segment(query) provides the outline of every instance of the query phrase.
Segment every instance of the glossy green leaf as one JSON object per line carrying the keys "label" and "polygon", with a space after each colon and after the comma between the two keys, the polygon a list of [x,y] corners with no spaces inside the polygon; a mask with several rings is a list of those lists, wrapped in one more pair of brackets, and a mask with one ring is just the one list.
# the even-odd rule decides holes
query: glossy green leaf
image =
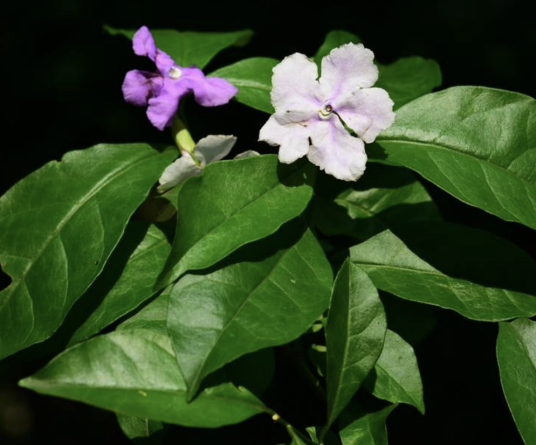
{"label": "glossy green leaf", "polygon": [[159,333],[163,335],[167,335],[167,323],[169,299],[172,290],[172,286],[168,286],[162,293],[138,312],[121,323],[116,329],[117,331],[126,330],[148,330]]}
{"label": "glossy green leaf", "polygon": [[233,98],[239,102],[261,111],[271,114],[275,112],[271,103],[270,94],[272,87],[271,81],[272,75],[272,70],[280,61],[270,58],[249,58],[219,69],[209,75],[224,78],[238,88],[238,94]]}
{"label": "glossy green leaf", "polygon": [[334,284],[326,330],[327,362],[327,388],[328,410],[325,430],[327,430],[354,396],[374,366],[382,350],[387,327],[384,309],[375,287],[366,274],[357,266],[347,260],[340,269]]}
{"label": "glossy green leaf", "polygon": [[[125,435],[136,443],[142,443],[151,444],[162,443],[155,436],[164,431],[165,425],[161,422],[152,420],[133,417],[117,414],[118,424]],[[151,437],[152,436],[155,440],[147,441],[139,440]]]}
{"label": "glossy green leaf", "polygon": [[381,147],[368,151],[373,157],[413,169],[427,179],[465,203],[481,208],[503,219],[521,223],[536,230],[536,173],[533,167],[536,162],[536,101],[532,98],[516,93],[480,87],[456,87],[422,97],[399,110],[394,125],[380,134],[377,140]]}
{"label": "glossy green leaf", "polygon": [[536,314],[536,284],[533,279],[536,274],[536,263],[527,253],[507,241],[483,231],[449,223],[423,222],[397,227],[396,233],[385,231],[361,244],[350,249],[351,261],[366,271],[376,287],[402,298],[454,310],[471,319],[486,321],[497,321]]}
{"label": "glossy green leaf", "polygon": [[427,191],[412,173],[405,169],[378,164],[370,164],[365,175],[359,181],[350,184],[336,179],[328,175],[319,176],[316,187],[314,206],[314,221],[322,232],[328,235],[345,235],[364,240],[380,232],[403,222],[431,220],[441,220],[441,216]]}
{"label": "glossy green leaf", "polygon": [[[188,67],[194,65],[202,69],[207,65],[214,56],[224,49],[234,46],[243,46],[247,44],[254,32],[248,29],[234,32],[215,33],[209,32],[180,32],[175,30],[157,29],[151,31],[157,47],[169,54],[178,65],[184,67]],[[112,35],[121,35],[126,37],[131,40],[137,30],[116,29],[112,27],[106,26],[105,29]]]}
{"label": "glossy green leaf", "polygon": [[351,422],[340,431],[341,440],[343,445],[388,445],[386,423],[388,415],[396,408],[395,404],[376,412],[363,414],[354,417]]}
{"label": "glossy green leaf", "polygon": [[79,301],[73,310],[81,306],[79,311],[88,309],[87,305],[91,305],[91,313],[73,334],[69,343],[71,345],[88,338],[136,308],[155,293],[154,288],[156,281],[164,266],[171,249],[170,245],[165,234],[156,225],[150,225],[147,230],[146,224],[138,222],[134,223],[141,228],[145,227],[145,236],[125,264],[122,260],[114,264],[115,251],[111,258],[106,269]]}
{"label": "glossy green leaf", "polygon": [[245,247],[207,273],[183,276],[173,288],[169,306],[168,327],[179,364],[188,387],[189,398],[195,394],[203,378],[227,363],[247,353],[263,348],[287,343],[302,335],[328,306],[332,277],[331,269],[324,254],[315,237],[308,231],[304,231],[304,224],[298,220],[286,225],[274,235]]}
{"label": "glossy green leaf", "polygon": [[416,407],[423,415],[425,410],[423,396],[423,390],[422,383],[415,353],[411,345],[403,340],[400,336],[391,330],[387,330],[385,341],[381,354],[374,367],[374,370],[365,382],[365,387],[371,391],[373,395],[381,399],[389,401],[393,403],[406,403]]}
{"label": "glossy green leaf", "polygon": [[186,388],[172,349],[169,337],[161,333],[145,330],[123,330],[96,337],[73,347],[62,353],[36,374],[21,381],[20,385],[40,393],[79,401],[124,415],[186,426],[213,428],[240,422],[252,416],[265,412],[266,408],[255,396],[245,389],[239,389],[229,383],[222,383],[204,389],[193,402],[187,403],[185,396]]}
{"label": "glossy green leaf", "polygon": [[361,41],[359,37],[349,32],[341,30],[336,30],[328,33],[323,43],[319,49],[314,57],[314,61],[319,65],[320,65],[323,57],[329,54],[331,50],[344,44],[351,43],[360,43]]}
{"label": "glossy green leaf", "polygon": [[379,69],[379,78],[375,86],[386,90],[389,94],[390,98],[394,101],[396,109],[426,94],[430,93],[442,84],[442,77],[440,68],[438,64],[435,60],[422,58],[417,56],[402,58],[389,65],[378,65]]}
{"label": "glossy green leaf", "polygon": [[536,445],[536,322],[526,319],[518,319],[511,323],[501,323],[497,344],[497,355],[502,386],[507,401],[519,431],[526,445]]}
{"label": "glossy green leaf", "polygon": [[201,176],[191,178],[184,184],[179,195],[177,233],[168,262],[157,287],[167,286],[187,271],[207,268],[225,257],[244,244],[263,238],[273,233],[284,223],[300,215],[307,205],[312,195],[312,188],[309,184],[313,178],[314,170],[309,163],[297,163],[286,165],[278,163],[277,155],[265,155],[230,161],[223,161],[208,165]]}
{"label": "glossy green leaf", "polygon": [[110,254],[118,242],[130,217],[145,198],[164,169],[173,159],[173,153],[159,153],[146,144],[129,144],[125,145],[99,145],[86,150],[69,152],[60,162],[50,162],[18,183],[0,199],[0,262],[4,272],[12,277],[12,284],[0,293],[0,358],[4,357],[49,337],[59,326],[73,304],[85,291],[101,271]]}

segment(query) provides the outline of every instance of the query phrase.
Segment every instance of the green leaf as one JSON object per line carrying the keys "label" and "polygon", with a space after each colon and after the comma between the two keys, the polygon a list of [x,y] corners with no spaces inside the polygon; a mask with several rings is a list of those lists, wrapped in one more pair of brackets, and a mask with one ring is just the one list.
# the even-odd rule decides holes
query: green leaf
{"label": "green leaf", "polygon": [[236,63],[219,69],[210,74],[210,77],[216,76],[226,79],[239,89],[238,94],[233,98],[241,103],[256,109],[270,114],[274,113],[274,109],[271,103],[270,94],[272,87],[271,81],[272,75],[272,69],[280,62],[276,59],[259,57],[242,60]]}
{"label": "green leaf", "polygon": [[536,445],[536,322],[525,319],[518,319],[511,323],[500,323],[499,328],[499,334],[497,344],[497,355],[502,386],[511,412],[521,435],[526,445]]}
{"label": "green leaf", "polygon": [[162,333],[145,330],[123,330],[96,337],[73,347],[62,353],[36,374],[21,381],[20,385],[40,393],[79,401],[124,415],[186,426],[212,428],[237,423],[257,414],[266,412],[266,408],[255,396],[245,389],[238,389],[229,383],[221,383],[204,389],[193,402],[187,403],[185,396],[186,388],[168,337]]}
{"label": "green leaf", "polygon": [[170,297],[172,286],[168,286],[160,295],[148,304],[137,313],[126,320],[119,325],[116,330],[148,330],[159,333],[163,335],[167,335],[167,324],[169,297]]}
{"label": "green leaf", "polygon": [[353,397],[367,376],[373,368],[382,350],[387,327],[384,309],[376,289],[366,274],[358,266],[346,260],[338,274],[334,285],[326,330],[327,362],[327,387],[328,409],[327,420],[324,432],[328,429]]}
{"label": "green leaf", "polygon": [[441,220],[441,216],[427,191],[412,173],[405,169],[378,164],[370,164],[365,175],[357,182],[349,184],[338,180],[328,175],[320,175],[317,182],[313,213],[315,222],[321,231],[328,235],[345,235],[364,240],[380,232],[403,222],[430,220]]}
{"label": "green leaf", "polygon": [[177,233],[168,262],[157,287],[167,286],[187,271],[207,268],[225,257],[244,244],[263,238],[273,233],[284,223],[300,215],[307,205],[312,195],[312,188],[309,184],[315,171],[310,164],[298,163],[289,165],[279,164],[276,155],[265,155],[230,161],[223,161],[208,165],[201,176],[191,178],[184,184],[179,195]]}
{"label": "green leaf", "polygon": [[[135,222],[132,231],[145,228],[145,235],[126,263],[122,261],[115,261],[117,249],[111,259],[109,265],[72,310],[82,309],[87,310],[87,306],[91,304],[91,313],[73,334],[69,343],[71,345],[86,339],[93,335],[131,311],[156,293],[153,289],[157,279],[163,268],[171,249],[170,245],[164,233],[154,225],[148,226],[140,222]],[[127,227],[126,235],[130,232]]]}
{"label": "green leaf", "polygon": [[431,222],[422,222],[397,227],[396,233],[385,231],[361,244],[350,249],[350,260],[366,271],[376,287],[402,298],[454,310],[468,318],[485,321],[497,321],[536,314],[536,284],[533,279],[536,274],[536,263],[528,254],[513,244],[486,232],[455,224]]}
{"label": "green leaf", "polygon": [[59,326],[73,304],[86,290],[101,271],[106,261],[118,242],[130,217],[145,198],[164,169],[173,159],[173,153],[159,153],[146,144],[128,144],[124,145],[99,145],[86,150],[69,152],[60,162],[50,162],[18,183],[0,199],[0,262],[5,273],[12,277],[12,284],[0,293],[0,359],[49,337]]}
{"label": "green leaf", "polygon": [[389,65],[382,65],[378,64],[379,70],[379,78],[375,86],[387,90],[391,99],[394,101],[396,109],[426,94],[430,93],[442,84],[442,77],[440,68],[437,62],[431,59],[427,59],[417,56],[402,58]]}
{"label": "green leaf", "polygon": [[329,54],[331,50],[344,44],[351,43],[360,43],[361,41],[359,37],[349,32],[341,30],[336,30],[328,33],[323,43],[319,49],[314,57],[314,61],[320,66],[323,57]]}
{"label": "green leaf", "polygon": [[[160,422],[148,419],[144,419],[117,414],[118,424],[125,435],[136,443],[150,443],[152,444],[161,443],[158,436],[164,431],[165,425]],[[139,440],[140,439],[149,438],[150,436],[152,440],[148,442]]]}
{"label": "green leaf", "polygon": [[168,327],[179,364],[187,385],[189,397],[193,397],[204,377],[231,361],[247,353],[267,347],[288,343],[301,335],[328,306],[332,277],[331,269],[319,244],[310,231],[304,231],[304,224],[299,220],[286,224],[277,234],[245,247],[219,265],[203,274],[184,276],[173,288],[169,306]]}
{"label": "green leaf", "polygon": [[390,413],[395,409],[397,405],[391,405],[379,411],[371,413],[363,414],[354,417],[358,417],[340,431],[340,435],[343,445],[388,445],[387,437],[386,420]]}
{"label": "green leaf", "polygon": [[410,103],[399,110],[394,125],[380,134],[377,140],[381,147],[369,151],[372,157],[413,169],[427,179],[465,203],[481,208],[503,219],[521,223],[536,230],[536,175],[533,167],[536,162],[536,101],[532,98],[516,93],[480,87],[457,87],[428,95]]}
{"label": "green leaf", "polygon": [[[224,49],[234,46],[243,46],[248,43],[254,32],[248,29],[234,32],[215,33],[203,32],[180,32],[175,30],[157,29],[151,31],[157,47],[171,56],[178,66],[187,67],[194,65],[202,69],[207,65],[214,56]],[[121,35],[126,37],[131,40],[137,30],[116,29],[105,25],[105,30],[112,35]]]}
{"label": "green leaf", "polygon": [[423,415],[425,411],[422,383],[415,353],[411,345],[406,342],[397,334],[391,330],[387,330],[384,346],[380,356],[375,365],[373,373],[367,379],[364,386],[371,391],[373,395],[383,400],[389,401],[393,403],[406,403],[411,405],[418,409]]}

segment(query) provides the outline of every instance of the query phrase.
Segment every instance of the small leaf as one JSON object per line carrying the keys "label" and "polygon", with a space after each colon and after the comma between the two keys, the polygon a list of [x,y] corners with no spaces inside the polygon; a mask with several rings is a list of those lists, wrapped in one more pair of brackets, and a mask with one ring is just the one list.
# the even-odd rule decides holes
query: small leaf
{"label": "small leaf", "polygon": [[[91,312],[89,316],[76,330],[72,336],[69,344],[72,345],[88,338],[136,308],[146,300],[156,293],[153,289],[157,279],[164,266],[171,249],[170,245],[164,233],[154,225],[150,225],[143,239],[131,255],[127,262],[121,261],[113,261],[118,259],[114,253],[107,268],[78,302],[73,311],[81,312],[91,306]],[[136,222],[131,223],[133,231],[147,227],[146,223]],[[126,234],[130,233],[127,227]]]}
{"label": "small leaf", "polygon": [[397,227],[396,233],[385,231],[361,244],[350,249],[350,260],[366,271],[375,286],[396,296],[413,301],[430,304],[454,310],[468,318],[485,321],[497,321],[536,314],[536,284],[533,278],[536,274],[536,264],[530,256],[515,245],[486,232],[455,224],[436,222],[421,222]]}
{"label": "small leaf", "polygon": [[376,289],[366,274],[358,267],[347,260],[338,273],[334,286],[326,331],[327,361],[327,383],[328,413],[326,425],[324,431],[328,429],[353,397],[367,376],[373,368],[382,350],[387,327],[384,309]]}
{"label": "small leaf", "polygon": [[[243,46],[247,44],[254,32],[248,29],[234,32],[217,33],[199,32],[181,32],[174,30],[156,29],[151,31],[157,47],[169,54],[178,65],[184,67],[188,67],[194,65],[202,69],[207,65],[214,56],[224,49],[233,46]],[[105,30],[112,35],[121,35],[126,37],[131,40],[137,30],[116,29],[105,25]]]}
{"label": "small leaf", "polygon": [[440,68],[438,64],[435,60],[422,58],[417,56],[402,58],[389,65],[379,65],[379,78],[375,86],[386,90],[389,94],[390,98],[394,101],[396,109],[426,94],[430,93],[442,84],[442,77]]}
{"label": "small leaf", "polygon": [[395,409],[397,405],[392,405],[376,412],[363,414],[353,417],[347,416],[347,418],[353,420],[349,424],[340,431],[340,435],[343,445],[388,445],[386,423],[387,418],[391,412]]}
{"label": "small leaf", "polygon": [[244,389],[238,389],[229,383],[221,383],[204,389],[193,402],[187,403],[185,395],[186,388],[171,347],[170,340],[165,334],[145,330],[123,330],[96,337],[73,347],[58,356],[36,374],[21,381],[20,385],[40,393],[79,401],[124,415],[192,427],[214,428],[240,422],[254,415],[266,412],[266,408],[254,395]]}
{"label": "small leaf", "polygon": [[412,173],[405,169],[377,164],[370,164],[367,168],[367,173],[357,182],[350,184],[336,179],[328,175],[319,175],[315,189],[314,212],[314,221],[322,232],[330,236],[337,235],[345,235],[364,240],[386,229],[401,223],[413,221],[441,220],[441,216],[427,191]]}
{"label": "small leaf", "polygon": [[373,373],[368,377],[365,383],[365,387],[371,391],[373,395],[383,400],[389,401],[393,403],[406,403],[416,407],[423,415],[425,410],[423,396],[423,391],[421,379],[415,353],[412,347],[393,331],[387,330],[384,346],[380,356],[375,365]]}
{"label": "small leaf", "polygon": [[320,66],[323,57],[329,54],[331,50],[340,46],[344,44],[351,43],[359,43],[361,42],[360,38],[353,34],[349,32],[341,30],[336,30],[328,33],[323,44],[321,46],[314,57],[314,61]]}
{"label": "small leaf", "polygon": [[12,284],[0,293],[0,359],[49,337],[60,325],[73,304],[86,290],[100,272],[122,235],[129,218],[146,197],[165,167],[173,160],[173,153],[160,153],[145,144],[128,144],[124,145],[98,145],[89,149],[67,153],[61,162],[50,162],[21,181],[0,198],[0,262],[5,273],[12,277]]}
{"label": "small leaf", "polygon": [[173,288],[169,306],[168,327],[179,364],[187,385],[189,398],[195,394],[203,378],[227,363],[247,353],[267,347],[288,343],[306,331],[327,307],[332,280],[331,268],[315,237],[308,231],[304,231],[304,224],[299,219],[286,225],[274,235],[245,247],[216,267],[202,274],[184,276]]}
{"label": "small leaf", "polygon": [[238,92],[234,99],[241,103],[256,109],[270,114],[274,113],[274,109],[271,103],[270,94],[272,87],[271,81],[272,75],[272,70],[280,61],[270,58],[249,58],[219,69],[211,73],[210,77],[214,76],[224,78],[238,88]]}
{"label": "small leaf", "polygon": [[167,286],[189,270],[197,270],[209,267],[225,257],[244,244],[263,238],[273,233],[284,223],[300,215],[307,205],[312,195],[312,188],[310,184],[314,170],[309,164],[297,163],[290,165],[279,164],[276,155],[266,155],[229,161],[222,161],[208,165],[204,170],[202,176],[191,178],[184,184],[179,195],[179,214],[175,239],[170,256],[158,284],[159,288]]}
{"label": "small leaf", "polygon": [[427,95],[408,104],[398,111],[395,123],[377,138],[380,147],[368,151],[371,157],[413,169],[430,181],[465,203],[478,207],[503,219],[521,223],[536,230],[536,175],[533,167],[536,163],[536,102],[533,98],[516,93],[480,87],[455,87],[440,92]]}
{"label": "small leaf", "polygon": [[517,427],[526,445],[536,445],[536,322],[526,319],[518,319],[511,323],[500,323],[499,328],[499,334],[497,344],[497,356],[501,381],[504,393]]}

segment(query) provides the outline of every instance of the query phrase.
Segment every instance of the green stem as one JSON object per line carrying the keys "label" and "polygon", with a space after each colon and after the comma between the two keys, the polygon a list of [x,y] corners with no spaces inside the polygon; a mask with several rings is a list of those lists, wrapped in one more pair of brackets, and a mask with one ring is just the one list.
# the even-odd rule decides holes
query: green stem
{"label": "green stem", "polygon": [[185,152],[189,153],[192,159],[197,166],[201,167],[200,161],[196,158],[194,149],[196,144],[191,135],[184,121],[177,116],[179,115],[175,115],[173,119],[171,131],[176,145],[181,153]]}
{"label": "green stem", "polygon": [[268,408],[267,413],[271,415],[274,422],[282,425],[292,439],[298,439],[304,443],[308,445],[315,445],[313,442],[297,429],[288,422],[280,416],[274,411]]}

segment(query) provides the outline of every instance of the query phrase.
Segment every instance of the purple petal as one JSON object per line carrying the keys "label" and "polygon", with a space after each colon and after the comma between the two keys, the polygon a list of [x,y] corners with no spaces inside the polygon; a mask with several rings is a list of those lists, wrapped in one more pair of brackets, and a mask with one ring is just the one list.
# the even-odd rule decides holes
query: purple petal
{"label": "purple petal", "polygon": [[169,73],[171,69],[176,66],[174,60],[166,53],[157,48],[156,52],[156,56],[155,63],[162,76],[169,77]]}
{"label": "purple petal", "polygon": [[222,105],[227,103],[235,96],[238,91],[236,87],[224,79],[216,77],[207,78],[199,68],[181,68],[185,82],[187,79],[190,90],[194,93],[196,102],[203,106],[209,107]]}
{"label": "purple petal", "polygon": [[156,47],[154,39],[150,31],[146,26],[142,26],[135,34],[132,41],[133,43],[133,49],[135,53],[140,56],[145,56],[149,57],[153,61],[155,61],[156,53],[157,48]]}
{"label": "purple petal", "polygon": [[281,115],[287,115],[287,118],[296,122],[304,120],[303,116],[311,117],[317,114],[322,105],[322,101],[320,95],[320,87],[317,81],[318,71],[316,64],[309,59],[304,54],[296,53],[287,57],[280,63],[273,68],[271,101],[277,113]]}
{"label": "purple petal", "polygon": [[170,79],[164,79],[164,85],[158,96],[150,99],[148,103],[147,115],[151,123],[157,128],[161,130],[171,125],[172,120],[177,111],[180,98],[187,93],[187,85],[178,83]]}
{"label": "purple petal", "polygon": [[139,106],[147,105],[150,98],[158,95],[162,87],[163,80],[162,77],[150,72],[138,70],[130,70],[126,75],[122,87],[122,91],[126,102]]}
{"label": "purple petal", "polygon": [[378,77],[378,69],[373,62],[374,56],[373,52],[367,49],[361,44],[348,43],[332,50],[329,55],[323,58],[322,63],[320,82],[325,99],[329,100],[337,98],[341,94],[346,94],[361,88],[369,88],[375,83]]}
{"label": "purple petal", "polygon": [[273,146],[280,145],[279,154],[279,160],[283,163],[291,163],[304,156],[309,151],[309,130],[308,126],[297,123],[282,124],[278,120],[275,115],[272,115],[260,131],[259,137],[259,141],[263,141]]}
{"label": "purple petal", "polygon": [[308,153],[308,159],[327,173],[339,179],[347,181],[355,181],[361,177],[365,170],[367,158],[364,148],[364,142],[360,139],[349,134],[337,118],[323,121],[319,121],[311,125],[311,140],[312,144]]}
{"label": "purple petal", "polygon": [[366,88],[340,98],[338,103],[333,104],[338,113],[347,125],[364,141],[368,143],[372,143],[381,131],[391,126],[395,119],[395,114],[392,110],[394,104],[386,91],[380,88]]}

